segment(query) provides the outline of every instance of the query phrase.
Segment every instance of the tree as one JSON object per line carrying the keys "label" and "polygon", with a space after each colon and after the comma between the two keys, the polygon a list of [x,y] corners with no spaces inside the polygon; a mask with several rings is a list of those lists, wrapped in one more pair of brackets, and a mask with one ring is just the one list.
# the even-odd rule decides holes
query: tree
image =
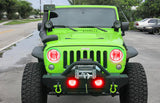
{"label": "tree", "polygon": [[7,18],[10,19],[14,19],[16,15],[15,13],[17,12],[18,6],[18,1],[16,0],[3,0],[6,2],[5,7],[6,5]]}
{"label": "tree", "polygon": [[40,10],[38,9],[34,9],[32,12],[32,14],[36,15],[40,15]]}
{"label": "tree", "polygon": [[22,18],[26,18],[29,17],[29,16],[32,12],[33,9],[31,5],[32,5],[32,4],[26,1],[19,1],[18,6],[19,4],[18,9],[18,11],[20,15]]}
{"label": "tree", "polygon": [[1,6],[0,11],[0,20],[1,20],[3,16],[3,12],[5,12],[6,6],[6,1],[4,0],[0,0],[0,8]]}
{"label": "tree", "polygon": [[146,1],[142,3],[137,9],[137,14],[136,15],[141,17],[142,18],[158,17],[160,16],[160,10],[159,6],[160,4],[160,0],[144,0]]}

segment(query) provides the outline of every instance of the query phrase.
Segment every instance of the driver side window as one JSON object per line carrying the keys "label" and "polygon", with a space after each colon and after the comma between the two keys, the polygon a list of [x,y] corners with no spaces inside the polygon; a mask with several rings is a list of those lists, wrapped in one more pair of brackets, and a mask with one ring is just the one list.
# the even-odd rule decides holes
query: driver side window
{"label": "driver side window", "polygon": [[152,23],[156,24],[157,22],[157,20],[156,19],[152,19],[148,21],[148,23]]}

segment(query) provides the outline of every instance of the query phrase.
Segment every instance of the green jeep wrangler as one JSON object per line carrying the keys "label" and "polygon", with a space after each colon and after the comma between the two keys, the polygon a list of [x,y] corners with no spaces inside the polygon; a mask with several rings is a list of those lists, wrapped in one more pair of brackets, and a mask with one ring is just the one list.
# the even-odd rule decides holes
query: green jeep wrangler
{"label": "green jeep wrangler", "polygon": [[62,96],[65,95],[80,95],[105,96],[109,95],[113,96],[120,95],[120,103],[147,103],[147,82],[145,72],[143,66],[139,63],[130,63],[129,59],[137,55],[138,53],[135,48],[125,45],[122,37],[125,33],[124,31],[128,30],[129,22],[120,22],[117,8],[114,6],[83,5],[74,5],[65,6],[45,5],[43,19],[42,23],[38,23],[38,28],[40,37],[44,45],[42,46],[35,47],[32,53],[32,55],[38,59],[38,62],[32,63],[28,63],[25,68],[24,71],[22,83],[22,103],[47,103],[47,96],[50,95]]}

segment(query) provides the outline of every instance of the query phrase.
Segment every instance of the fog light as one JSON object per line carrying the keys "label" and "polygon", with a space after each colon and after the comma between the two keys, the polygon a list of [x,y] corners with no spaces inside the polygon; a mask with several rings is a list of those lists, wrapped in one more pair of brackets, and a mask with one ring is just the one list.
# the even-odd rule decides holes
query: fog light
{"label": "fog light", "polygon": [[54,65],[49,65],[49,69],[52,70],[54,69]]}
{"label": "fog light", "polygon": [[105,86],[105,82],[103,78],[98,78],[94,79],[90,82],[93,84],[91,84],[93,88],[103,88]]}
{"label": "fog light", "polygon": [[79,84],[79,80],[75,78],[71,77],[69,78],[68,78],[66,82],[67,82],[68,89],[69,88],[78,88]]}
{"label": "fog light", "polygon": [[119,64],[115,67],[119,70],[123,67],[121,66],[123,65]]}

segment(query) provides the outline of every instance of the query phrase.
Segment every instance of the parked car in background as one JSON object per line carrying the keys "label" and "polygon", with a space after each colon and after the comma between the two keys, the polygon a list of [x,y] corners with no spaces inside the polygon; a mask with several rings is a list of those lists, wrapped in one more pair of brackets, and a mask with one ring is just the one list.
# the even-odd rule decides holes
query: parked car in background
{"label": "parked car in background", "polygon": [[142,31],[143,31],[143,25],[145,22],[146,21],[150,18],[146,18],[140,21],[137,21],[134,23],[134,27],[139,30]]}
{"label": "parked car in background", "polygon": [[29,18],[30,19],[35,19],[34,15],[30,15]]}
{"label": "parked car in background", "polygon": [[144,31],[144,28],[147,27],[156,25],[158,19],[156,18],[147,18],[140,21],[136,21],[134,24],[134,27],[139,30],[142,31]]}
{"label": "parked car in background", "polygon": [[157,19],[155,24],[151,26],[148,26],[144,27],[144,31],[147,31],[148,33],[155,34],[160,34],[160,19]]}
{"label": "parked car in background", "polygon": [[38,15],[33,16],[36,18],[40,18],[40,16]]}

